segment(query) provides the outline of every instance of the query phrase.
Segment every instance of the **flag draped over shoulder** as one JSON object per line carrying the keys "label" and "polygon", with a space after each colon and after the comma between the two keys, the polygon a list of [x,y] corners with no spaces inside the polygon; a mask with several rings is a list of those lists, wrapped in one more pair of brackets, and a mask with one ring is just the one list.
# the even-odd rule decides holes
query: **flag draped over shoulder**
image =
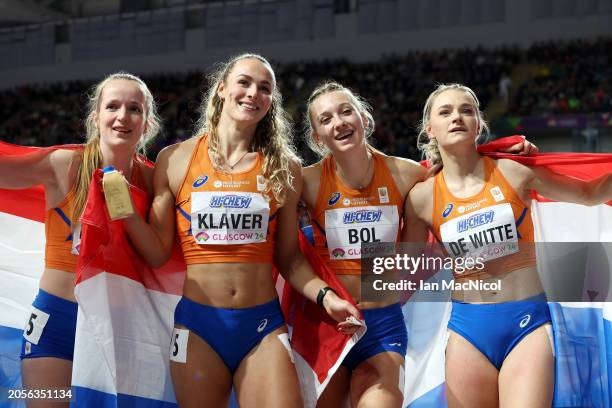
{"label": "flag draped over shoulder", "polygon": [[[560,278],[558,265],[571,263],[581,278],[581,282],[571,283],[580,293],[572,295],[570,301],[564,301],[562,296],[549,303],[552,318],[555,343],[555,380],[554,407],[580,406],[612,408],[612,301],[612,215],[612,202],[591,207],[570,203],[549,201],[536,192],[532,201],[532,214],[537,242],[564,244],[537,245],[538,270],[547,294],[557,288]],[[529,166],[543,166],[554,172],[583,180],[593,180],[604,174],[612,174],[612,154],[545,153],[527,157],[509,157]],[[508,157],[497,154],[491,156]]]}
{"label": "flag draped over shoulder", "polygon": [[[181,296],[185,268],[180,250],[176,247],[172,259],[161,269],[153,270],[135,252],[128,242],[122,221],[109,221],[101,185],[102,172],[98,170],[92,179],[86,208],[81,219],[82,225],[81,244],[75,293],[79,304],[72,379],[73,391],[73,407],[164,407],[175,406],[176,402],[169,373],[169,358],[174,309]],[[134,186],[129,187],[137,212],[146,217],[150,197]]]}
{"label": "flag draped over shoulder", "polygon": [[[563,302],[550,302],[555,340],[556,372],[554,402],[555,407],[579,406],[612,407],[612,380],[609,374],[612,370],[612,303],[597,301],[612,292],[612,282],[599,280],[584,283],[584,301],[571,303]],[[446,327],[450,314],[450,294],[442,291],[433,302],[431,292],[423,293],[417,291],[402,307],[408,332],[408,347],[406,357],[404,395],[404,406],[414,408],[435,408],[447,406],[444,387],[444,355],[447,333]],[[612,259],[610,244],[612,240],[612,202],[593,207],[549,201],[535,193],[531,204],[537,242],[602,242],[608,258]],[[521,141],[521,137],[509,137],[480,147],[479,152],[497,158],[509,158],[530,166],[543,166],[555,172],[584,180],[590,180],[612,171],[612,154],[590,154],[556,153],[521,156],[493,153],[501,148],[507,148]],[[307,339],[323,335],[322,333],[298,329],[294,325],[292,335],[292,344],[299,343],[314,348],[314,343],[309,344]],[[320,365],[309,364],[313,372],[332,375],[339,362],[319,360]],[[449,271],[441,271],[429,280],[440,281],[450,279]],[[543,280],[548,276],[554,276],[554,271],[539,270],[547,268],[538,261],[538,268]],[[346,337],[336,332],[330,333],[339,343]],[[319,382],[316,395],[320,395],[327,382]],[[598,276],[611,276],[612,266],[608,271],[599,271]],[[288,322],[300,322],[294,315]],[[303,351],[294,346],[294,355]],[[320,259],[312,264],[316,270]],[[319,349],[319,353],[326,353],[326,349]],[[317,352],[310,350],[311,355]]]}
{"label": "flag draped over shoulder", "polygon": [[[612,291],[608,278],[612,275],[612,261],[605,270],[599,270],[592,274],[585,274],[585,279],[580,286],[583,291],[582,302],[549,302],[553,323],[555,359],[555,385],[553,407],[612,407],[612,384],[610,376],[612,369],[612,303],[601,301],[610,299]],[[440,303],[418,302],[418,292],[403,307],[408,328],[409,342],[406,365],[405,407],[445,407],[443,366],[446,325],[448,321],[450,308],[448,304],[444,308]],[[536,242],[566,242],[575,245],[581,242],[603,244],[597,248],[612,260],[612,202],[591,207],[548,200],[534,192],[531,209],[534,223]],[[612,173],[612,154],[545,153],[528,156],[515,156],[493,152],[520,142],[520,137],[502,139],[480,147],[480,152],[491,157],[512,159],[526,165],[544,167],[554,172],[583,180],[591,180],[608,173]],[[542,261],[551,255],[540,252],[556,248],[553,246],[538,244],[538,271],[548,294],[550,282],[558,278],[558,270],[550,270],[551,263]],[[589,257],[585,256],[580,268],[589,269]],[[420,390],[414,381],[430,383]],[[424,379],[436,378],[442,380],[436,385]],[[414,360],[427,363],[410,366]],[[441,279],[440,274],[431,279]],[[589,279],[590,275],[601,279]],[[420,309],[426,313],[414,312]],[[424,359],[422,352],[428,353]]]}
{"label": "flag draped over shoulder", "polygon": [[[160,271],[151,271],[129,246],[121,222],[109,223],[99,184],[95,182],[92,186],[83,224],[78,284],[75,290],[79,307],[73,378],[75,406],[175,406],[168,368],[173,309],[180,297],[184,268],[180,251],[173,256],[173,261]],[[18,388],[20,384],[19,355],[22,334],[44,265],[44,192],[40,186],[33,189],[14,191],[0,189],[0,388]],[[586,274],[582,288],[585,302],[550,302],[555,337],[556,377],[554,406],[611,407],[612,390],[612,304],[603,301],[610,292],[610,281],[601,282],[592,277],[601,274]],[[446,327],[450,309],[449,302],[420,302],[418,291],[403,306],[409,341],[406,359],[404,405],[415,408],[446,406],[444,394],[444,354]],[[306,402],[312,405],[348,350],[360,337],[340,335],[319,307],[284,290],[282,304],[292,326],[292,344],[301,382],[305,389]],[[537,241],[612,242],[612,203],[591,207],[549,201],[537,196],[531,204]],[[587,180],[612,170],[612,154],[588,154],[554,153],[527,157],[505,156],[532,166],[545,166],[553,171]],[[316,266],[302,238],[302,249],[323,278],[343,297],[349,298],[330,271]],[[37,149],[0,143],[0,155],[27,154]],[[131,193],[141,214],[146,210],[147,200],[143,192],[132,188]],[[319,319],[328,324],[312,332],[312,325],[319,326]],[[513,145],[519,139],[509,139],[502,146]],[[608,246],[601,250],[611,259]],[[442,272],[431,279],[442,280]]]}
{"label": "flag draped over shoulder", "polygon": [[[99,183],[93,183],[82,229],[82,243],[77,286],[75,290],[79,305],[73,376],[73,405],[79,407],[176,406],[170,379],[168,366],[174,307],[180,297],[185,269],[178,246],[170,262],[160,270],[152,270],[129,248],[121,222],[108,223],[103,196]],[[44,231],[45,199],[42,185],[23,190],[0,190],[0,390],[21,388],[21,379],[19,355],[22,335],[44,266]],[[61,146],[46,148],[24,147],[0,142],[0,155],[26,155],[62,148],[78,148],[81,146]],[[143,191],[131,187],[132,196],[140,213],[145,213],[149,201]],[[24,401],[9,402],[1,392],[0,406],[21,407]]]}

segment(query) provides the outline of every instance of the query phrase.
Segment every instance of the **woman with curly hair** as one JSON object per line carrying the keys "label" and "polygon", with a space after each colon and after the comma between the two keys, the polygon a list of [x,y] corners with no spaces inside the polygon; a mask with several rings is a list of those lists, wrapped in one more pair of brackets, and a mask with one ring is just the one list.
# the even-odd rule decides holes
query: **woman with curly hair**
{"label": "woman with curly hair", "polygon": [[164,149],[158,157],[154,179],[155,196],[147,223],[138,216],[128,218],[126,224],[132,243],[153,266],[161,265],[169,258],[177,229],[187,268],[183,296],[176,309],[171,370],[176,394],[180,407],[226,405],[233,385],[240,406],[302,406],[297,375],[288,352],[287,329],[280,309],[272,274],[273,262],[291,284],[313,302],[322,291],[321,300],[328,313],[339,322],[358,313],[350,303],[325,290],[325,282],[317,278],[297,250],[297,203],[302,189],[300,162],[292,147],[290,129],[272,67],[262,56],[244,53],[221,65],[211,76],[211,85],[203,100],[197,134],[192,138]]}

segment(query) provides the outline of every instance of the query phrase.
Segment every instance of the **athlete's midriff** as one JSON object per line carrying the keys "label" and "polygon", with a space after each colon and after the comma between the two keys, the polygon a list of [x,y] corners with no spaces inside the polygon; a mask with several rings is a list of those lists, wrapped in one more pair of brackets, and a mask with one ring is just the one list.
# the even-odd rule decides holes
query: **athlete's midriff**
{"label": "athlete's midriff", "polygon": [[[357,302],[360,309],[372,309],[384,307],[396,303],[400,300],[398,293],[391,291],[380,291],[374,295],[376,295],[376,299],[362,299],[362,291],[361,293],[362,283],[361,276],[357,275],[338,275],[337,277],[344,287],[349,293],[353,299]],[[370,275],[371,278],[377,275]]]}
{"label": "athlete's midriff", "polygon": [[477,274],[464,277],[459,276],[455,276],[455,282],[462,283],[469,281],[480,281],[486,283],[497,284],[500,290],[483,290],[477,291],[473,290],[457,291],[452,291],[452,298],[459,301],[470,303],[497,303],[513,301],[530,298],[544,292],[537,270],[536,266],[532,266],[515,270],[494,276],[482,276]]}
{"label": "athlete's midriff", "polygon": [[46,292],[61,298],[74,302],[77,302],[74,294],[75,282],[75,274],[72,272],[49,268],[45,268],[40,278],[39,287]]}
{"label": "athlete's midriff", "polygon": [[244,308],[266,303],[278,296],[272,278],[272,268],[270,263],[211,263],[209,264],[195,264],[187,265],[187,274],[184,286],[184,296],[196,302],[216,307],[227,308]]}

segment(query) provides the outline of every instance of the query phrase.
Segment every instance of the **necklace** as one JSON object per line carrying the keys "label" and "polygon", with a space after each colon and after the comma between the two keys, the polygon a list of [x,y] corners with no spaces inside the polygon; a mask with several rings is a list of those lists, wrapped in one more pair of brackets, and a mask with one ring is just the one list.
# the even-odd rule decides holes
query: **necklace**
{"label": "necklace", "polygon": [[[349,186],[357,189],[361,189],[365,188],[367,184],[366,183],[371,166],[372,165],[373,157],[370,155],[368,159],[368,165],[365,173],[360,180],[360,182],[356,185],[355,186],[350,183],[345,183]],[[336,172],[340,177],[341,179],[346,180],[346,178],[337,171],[339,167],[336,162]]]}
{"label": "necklace", "polygon": [[232,164],[229,164],[227,160],[225,158],[224,160],[225,166],[228,167],[229,167],[229,171],[232,172],[235,166],[239,164],[249,152],[249,150],[246,150],[239,159]]}

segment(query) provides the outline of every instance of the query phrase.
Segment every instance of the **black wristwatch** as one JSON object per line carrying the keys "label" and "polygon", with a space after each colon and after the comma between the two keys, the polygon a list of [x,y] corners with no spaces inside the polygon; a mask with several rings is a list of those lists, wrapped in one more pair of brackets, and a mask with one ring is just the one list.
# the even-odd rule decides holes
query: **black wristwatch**
{"label": "black wristwatch", "polygon": [[318,293],[317,297],[316,302],[318,306],[323,307],[323,300],[328,291],[332,291],[333,293],[337,294],[335,290],[332,288],[328,286],[321,288],[320,291]]}

